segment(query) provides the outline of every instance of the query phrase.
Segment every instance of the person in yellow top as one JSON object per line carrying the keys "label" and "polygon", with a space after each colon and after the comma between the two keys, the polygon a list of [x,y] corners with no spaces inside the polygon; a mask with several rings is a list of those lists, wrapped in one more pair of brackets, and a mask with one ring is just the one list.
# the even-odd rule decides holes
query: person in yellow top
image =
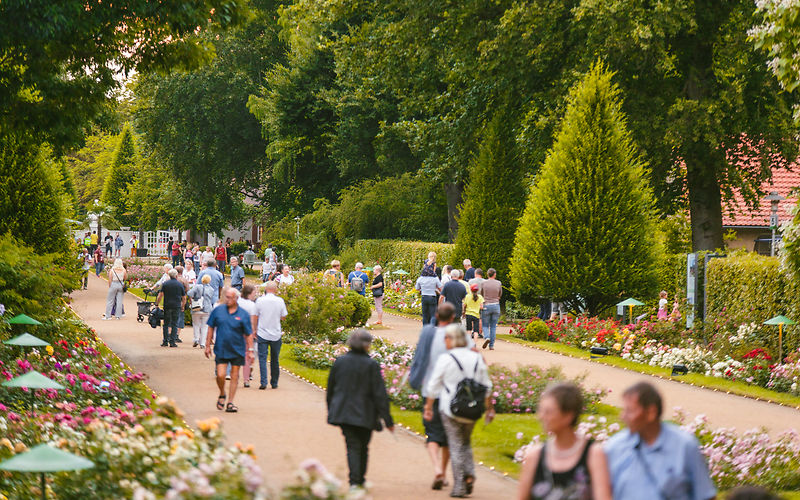
{"label": "person in yellow top", "polygon": [[470,293],[464,298],[463,305],[463,312],[466,318],[466,330],[471,333],[472,339],[477,334],[479,338],[482,338],[482,325],[480,319],[482,308],[483,310],[484,297],[478,293],[479,287],[478,283],[470,286]]}

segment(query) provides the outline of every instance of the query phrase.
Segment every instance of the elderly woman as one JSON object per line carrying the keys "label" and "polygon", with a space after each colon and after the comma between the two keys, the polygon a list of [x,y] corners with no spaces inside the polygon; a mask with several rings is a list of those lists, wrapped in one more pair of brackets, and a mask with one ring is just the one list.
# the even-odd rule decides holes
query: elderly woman
{"label": "elderly woman", "polygon": [[107,320],[112,318],[112,310],[114,310],[116,319],[121,319],[123,309],[122,306],[124,298],[123,286],[127,276],[127,272],[124,267],[122,259],[116,258],[113,265],[108,272],[108,289],[105,315],[103,319]]}
{"label": "elderly woman", "polygon": [[214,288],[210,285],[211,279],[211,275],[204,275],[201,280],[201,283],[197,283],[188,291],[187,295],[191,300],[191,311],[193,331],[194,336],[193,347],[200,345],[201,348],[205,348],[204,344],[208,329],[207,322],[210,313],[215,305],[215,293]]}
{"label": "elderly woman", "polygon": [[[438,395],[440,411],[449,447],[454,481],[451,497],[464,497],[472,493],[475,480],[475,475],[471,443],[471,434],[476,421],[454,415],[450,407],[461,381],[469,378],[486,387],[485,405],[487,409],[485,416],[487,424],[494,419],[494,411],[490,397],[492,384],[488,373],[488,369],[482,357],[476,352],[468,348],[469,342],[466,330],[459,324],[451,324],[445,328],[445,344],[448,352],[439,356],[430,379],[427,383],[427,393]],[[426,397],[423,418],[429,421],[433,419],[433,407],[436,397]]]}
{"label": "elderly woman", "polygon": [[327,389],[328,424],[340,426],[345,439],[349,472],[349,482],[352,487],[363,487],[367,466],[368,446],[373,430],[381,431],[381,419],[389,431],[394,432],[394,424],[390,414],[388,398],[379,364],[367,354],[373,338],[365,329],[358,329],[348,338],[349,352],[337,358],[330,370]]}
{"label": "elderly woman", "polygon": [[570,383],[558,383],[548,387],[540,398],[537,413],[544,429],[550,437],[547,442],[530,450],[526,455],[520,476],[517,500],[529,500],[559,498],[566,498],[578,500],[610,500],[612,496],[607,461],[601,446],[577,433],[576,428],[584,403],[581,389]]}
{"label": "elderly woman", "polygon": [[443,283],[438,277],[435,272],[435,261],[425,265],[422,270],[420,277],[416,280],[415,287],[421,294],[421,299],[422,317],[423,325],[427,325],[434,321],[438,302],[437,295],[442,289]]}

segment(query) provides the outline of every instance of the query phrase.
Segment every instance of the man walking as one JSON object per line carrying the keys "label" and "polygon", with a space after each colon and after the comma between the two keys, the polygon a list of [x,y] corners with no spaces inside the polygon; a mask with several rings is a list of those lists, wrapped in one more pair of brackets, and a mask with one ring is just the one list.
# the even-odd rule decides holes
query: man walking
{"label": "man walking", "polygon": [[243,268],[239,266],[239,261],[237,257],[231,257],[230,262],[230,266],[231,286],[235,288],[241,292],[244,282],[245,274]]}
{"label": "man walking", "polygon": [[105,252],[105,256],[107,257],[111,257],[112,255],[112,247],[114,239],[110,232],[109,232],[104,239]]}
{"label": "man walking", "polygon": [[674,425],[661,421],[662,399],[657,390],[649,382],[640,382],[628,388],[623,394],[623,408],[621,416],[628,428],[613,436],[605,445],[613,491],[613,498],[617,500],[636,500],[646,498],[708,500],[716,497],[716,490],[709,476],[708,468],[695,437]]}
{"label": "man walking", "polygon": [[104,263],[105,253],[102,247],[98,246],[94,253],[94,263],[96,276],[99,277],[102,272],[104,268]]}
{"label": "man walking", "polygon": [[215,257],[218,269],[220,273],[224,274],[226,268],[227,260],[227,252],[225,247],[222,241],[219,241],[215,251]]}
{"label": "man walking", "polygon": [[252,319],[258,345],[258,354],[260,378],[260,390],[266,389],[267,385],[266,360],[268,352],[270,357],[270,384],[273,389],[277,389],[280,371],[279,356],[282,343],[282,333],[281,322],[288,314],[284,300],[276,295],[278,284],[274,281],[268,281],[265,285],[265,295],[257,299],[255,305],[255,315]]}
{"label": "man walking", "polygon": [[[225,305],[214,308],[208,319],[208,331],[206,340],[205,357],[210,358],[213,340],[213,350],[215,355],[216,375],[216,380],[219,391],[216,407],[219,411],[224,408],[226,412],[233,413],[239,411],[234,401],[237,388],[240,368],[245,364],[245,357],[249,357],[251,364],[254,356],[251,319],[248,312],[238,306],[239,291],[233,288],[228,288],[224,291]],[[226,371],[229,363],[231,367],[230,380],[227,396],[225,390]]]}
{"label": "man walking", "polygon": [[[437,394],[426,393],[427,382],[433,371],[439,356],[447,352],[444,337],[445,327],[454,321],[455,308],[448,302],[443,302],[438,307],[436,314],[437,324],[432,323],[423,326],[411,365],[408,383],[413,389],[422,391],[423,398],[434,397],[433,418],[429,421],[423,419],[426,436],[426,446],[434,468],[435,477],[431,489],[438,490],[444,486],[446,470],[449,457],[449,451],[447,439],[439,411]],[[468,338],[468,347],[474,348],[474,342]]]}
{"label": "man walking", "polygon": [[88,285],[88,273],[92,266],[93,262],[92,256],[89,252],[88,247],[84,247],[78,257],[78,258],[82,263],[82,271],[81,275],[82,281],[82,286],[85,291]]}
{"label": "man walking", "polygon": [[467,289],[461,280],[460,282],[460,271],[456,269],[451,271],[451,280],[449,281],[443,286],[439,300],[439,304],[446,302],[452,304],[455,310],[454,322],[459,322],[463,306],[463,300],[467,293]]}
{"label": "man walking", "polygon": [[168,273],[169,279],[163,283],[161,290],[156,298],[155,305],[158,306],[163,298],[164,303],[163,311],[164,313],[162,331],[163,335],[162,347],[177,347],[178,336],[177,332],[178,328],[179,314],[183,314],[186,298],[186,290],[184,284],[177,279],[179,272],[175,269],[170,269]]}
{"label": "man walking", "polygon": [[468,284],[471,290],[472,285],[478,285],[479,289],[478,288],[478,293],[482,295],[483,294],[482,289],[482,285],[485,280],[483,276],[483,270],[480,268],[475,268],[474,278],[468,280]]}
{"label": "man walking", "polygon": [[124,245],[124,244],[123,240],[119,234],[118,232],[114,240],[115,253],[114,254],[115,257],[121,257],[121,249]]}
{"label": "man walking", "polygon": [[213,301],[215,304],[218,302],[224,286],[224,276],[216,268],[216,261],[213,259],[208,259],[206,263],[206,269],[202,270],[197,276],[197,280],[201,281],[204,275],[211,275],[211,280],[210,285],[213,289]]}
{"label": "man walking", "polygon": [[363,272],[363,265],[361,262],[357,262],[355,266],[355,270],[349,273],[348,278],[348,282],[350,289],[364,296],[365,296],[365,292],[369,278],[367,274]]}

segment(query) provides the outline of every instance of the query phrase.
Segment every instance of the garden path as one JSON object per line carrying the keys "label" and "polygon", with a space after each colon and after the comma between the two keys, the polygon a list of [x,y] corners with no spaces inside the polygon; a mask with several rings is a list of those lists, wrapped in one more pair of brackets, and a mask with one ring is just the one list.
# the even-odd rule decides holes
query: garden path
{"label": "garden path", "polygon": [[[671,417],[673,407],[680,407],[692,415],[706,414],[712,427],[735,427],[741,431],[763,426],[775,435],[786,429],[793,428],[800,430],[800,411],[794,408],[756,400],[681,383],[677,381],[655,377],[582,359],[575,358],[505,341],[497,340],[494,351],[484,351],[487,362],[513,367],[520,365],[533,364],[545,367],[558,364],[567,376],[587,375],[587,385],[607,388],[611,390],[603,402],[619,407],[622,403],[622,393],[628,386],[645,379],[658,387],[664,399],[665,416]],[[372,333],[387,340],[415,345],[421,328],[421,321],[393,314],[384,314],[383,322],[386,329],[376,329]],[[377,320],[374,312],[369,324]],[[508,327],[498,328],[504,334]]]}
{"label": "garden path", "polygon": [[[183,330],[183,342],[178,349],[160,348],[161,329],[154,330],[146,323],[136,323],[136,297],[126,293],[125,302],[126,317],[121,320],[101,321],[101,315],[105,306],[107,282],[91,275],[88,290],[73,292],[73,308],[116,354],[135,369],[148,375],[148,384],[156,393],[173,399],[184,413],[186,422],[193,426],[196,420],[218,417],[222,420],[229,444],[239,442],[253,445],[269,486],[276,489],[293,482],[294,472],[302,461],[310,457],[317,458],[342,481],[347,479],[344,440],[337,428],[326,424],[325,392],[284,372],[278,390],[259,391],[256,385],[248,389],[239,389],[236,398],[240,411],[236,414],[227,414],[214,408],[217,392],[212,373],[213,363],[205,358],[200,349],[191,347],[191,328]],[[374,434],[371,445],[368,478],[374,486],[372,492],[375,499],[422,499],[447,497],[447,491],[433,492],[429,487],[432,475],[422,439],[398,428],[395,437],[386,431]],[[517,483],[481,467],[477,472],[477,484],[473,499],[512,498]]]}

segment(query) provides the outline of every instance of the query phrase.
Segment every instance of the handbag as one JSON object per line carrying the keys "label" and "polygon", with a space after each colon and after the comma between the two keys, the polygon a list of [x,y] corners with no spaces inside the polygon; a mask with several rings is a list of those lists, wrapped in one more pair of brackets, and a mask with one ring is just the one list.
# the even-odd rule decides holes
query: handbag
{"label": "handbag", "polygon": [[119,278],[116,272],[112,270],[112,271],[117,279],[119,281],[122,283],[122,287],[123,293],[127,293],[128,289],[128,284],[125,282],[119,279]]}

